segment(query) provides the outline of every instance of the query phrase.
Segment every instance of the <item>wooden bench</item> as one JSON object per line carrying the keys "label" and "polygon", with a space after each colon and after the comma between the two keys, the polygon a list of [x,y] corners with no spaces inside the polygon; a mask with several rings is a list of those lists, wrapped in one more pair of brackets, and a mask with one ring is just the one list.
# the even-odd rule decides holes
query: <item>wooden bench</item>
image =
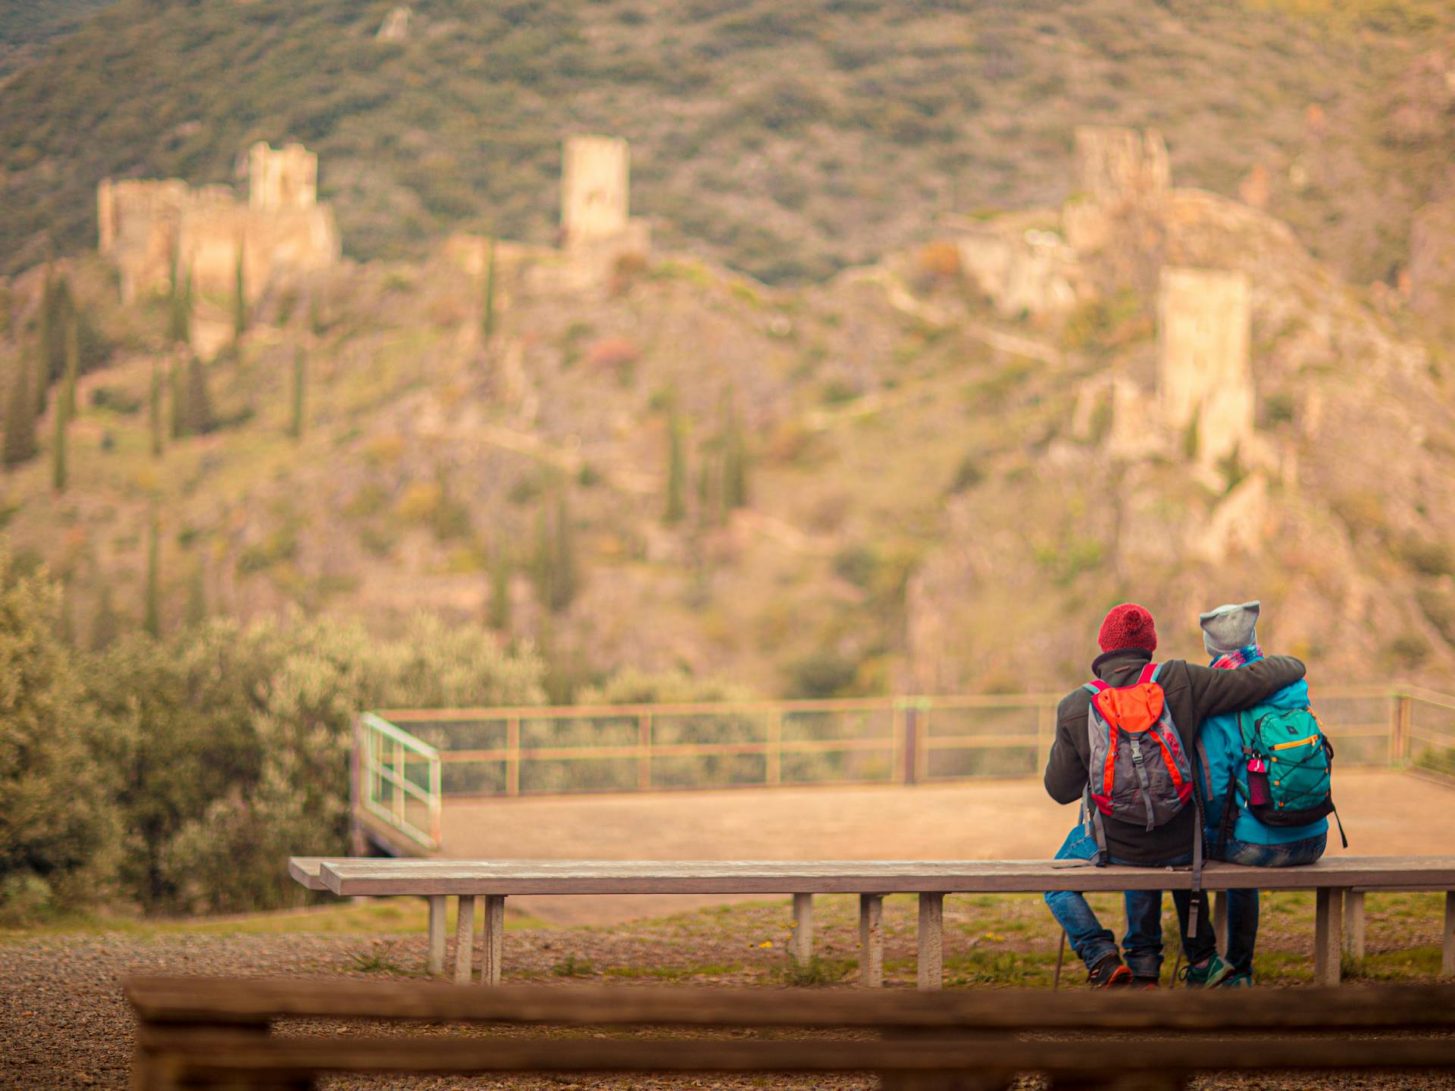
{"label": "wooden bench", "polygon": [[[886,893],[918,894],[918,984],[921,989],[940,989],[943,975],[943,899],[947,893],[1033,893],[1058,890],[1100,892],[1191,889],[1190,870],[1081,866],[1049,861],[833,861],[827,862],[499,861],[333,858],[293,858],[289,871],[308,888],[348,896],[421,896],[429,899],[428,971],[442,973],[446,951],[446,900],[459,898],[456,938],[455,981],[470,981],[476,899],[484,901],[482,982],[499,985],[505,900],[509,895],[702,894],[792,894],[795,927],[789,951],[802,964],[812,958],[814,893],[858,893],[860,900],[860,984],[875,987],[883,982],[882,905]],[[1339,983],[1344,899],[1348,891],[1428,889],[1445,891],[1442,974],[1455,976],[1455,857],[1337,857],[1299,868],[1265,869],[1211,863],[1203,872],[1203,886],[1211,891],[1245,888],[1316,891],[1315,978],[1320,985]]]}
{"label": "wooden bench", "polygon": [[[570,986],[513,986],[484,990],[431,983],[351,981],[345,990],[334,980],[133,977],[123,987],[139,1019],[132,1085],[134,1091],[219,1087],[304,1091],[317,1073],[706,1072],[877,1072],[889,1089],[1004,1088],[1017,1072],[1043,1072],[1059,1087],[1135,1086],[1146,1091],[1181,1088],[1195,1071],[1455,1069],[1455,986],[1429,986],[1311,990],[1293,1003],[1278,989],[1246,992],[1110,993],[1001,990],[928,994],[817,990]],[[461,1035],[381,1035],[357,1026],[340,1035],[272,1037],[270,1027],[278,1017],[548,1025],[556,1032]]]}

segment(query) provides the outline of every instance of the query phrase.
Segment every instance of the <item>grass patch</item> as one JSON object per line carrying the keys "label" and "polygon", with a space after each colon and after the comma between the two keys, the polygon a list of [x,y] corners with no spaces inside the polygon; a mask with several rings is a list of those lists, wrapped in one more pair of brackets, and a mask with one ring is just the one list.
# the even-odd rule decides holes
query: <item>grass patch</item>
{"label": "grass patch", "polygon": [[[47,935],[88,934],[122,934],[146,939],[181,934],[210,935],[260,935],[293,934],[363,935],[423,934],[429,930],[426,899],[399,897],[232,916],[181,919],[125,917],[82,913],[65,915],[24,928],[0,930],[0,942],[21,940]],[[507,911],[506,930],[547,929],[552,926],[537,918]],[[447,915],[447,934],[454,934],[457,904],[451,899]]]}
{"label": "grass patch", "polygon": [[781,972],[782,984],[793,986],[820,986],[838,983],[858,971],[858,961],[850,958],[834,958],[815,956],[804,962],[791,957]]}

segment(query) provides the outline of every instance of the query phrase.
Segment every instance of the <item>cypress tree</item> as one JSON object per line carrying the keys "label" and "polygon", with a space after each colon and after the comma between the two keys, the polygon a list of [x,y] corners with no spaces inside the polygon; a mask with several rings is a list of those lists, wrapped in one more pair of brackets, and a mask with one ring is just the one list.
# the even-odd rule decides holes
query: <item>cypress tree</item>
{"label": "cypress tree", "polygon": [[183,274],[180,283],[178,279],[180,273],[174,256],[174,261],[167,333],[169,341],[180,344],[190,342],[190,327],[192,303],[191,273]]}
{"label": "cypress tree", "polygon": [[247,328],[247,304],[245,290],[244,249],[240,240],[237,246],[234,275],[233,328],[235,342],[240,340]]}
{"label": "cypress tree", "polygon": [[208,616],[206,597],[204,562],[199,558],[192,571],[188,586],[188,594],[184,616],[186,625],[192,627],[202,624]]}
{"label": "cypress tree", "polygon": [[496,323],[495,295],[496,291],[496,240],[493,236],[489,239],[486,265],[482,305],[482,334],[487,347],[493,337]]}
{"label": "cypress tree", "polygon": [[508,557],[502,554],[496,558],[491,570],[490,593],[487,620],[489,627],[495,631],[504,633],[509,631],[511,624],[510,580],[511,569]]}
{"label": "cypress tree", "polygon": [[301,439],[305,425],[306,361],[304,349],[300,346],[295,348],[293,367],[292,398],[292,412],[289,433],[294,439]]}
{"label": "cypress tree", "polygon": [[543,508],[537,512],[536,520],[534,553],[531,559],[531,575],[536,586],[537,598],[542,605],[549,607],[555,596],[555,560],[551,545],[545,509]]}
{"label": "cypress tree", "polygon": [[187,434],[200,435],[211,431],[215,425],[206,369],[199,358],[193,354],[187,367],[183,421]]}
{"label": "cypress tree", "polygon": [[747,460],[742,424],[730,391],[724,398],[724,413],[722,447],[723,466],[722,501],[725,512],[746,506],[748,501]]}
{"label": "cypress tree", "polygon": [[67,448],[67,436],[66,432],[68,417],[64,398],[58,399],[53,411],[54,425],[52,452],[53,487],[57,493],[64,493],[68,483]]}
{"label": "cypress tree", "polygon": [[173,358],[169,368],[170,422],[170,429],[173,440],[186,436],[186,422],[184,412],[184,383],[180,358]]}
{"label": "cypress tree", "polygon": [[155,360],[152,364],[149,398],[149,419],[151,435],[151,449],[154,457],[161,457],[163,450],[164,436],[161,376]]}
{"label": "cypress tree", "polygon": [[118,639],[122,630],[121,621],[116,611],[110,585],[102,576],[96,613],[93,619],[90,641],[91,650],[103,650]]}
{"label": "cypress tree", "polygon": [[159,528],[157,519],[154,515],[151,521],[148,543],[143,627],[147,633],[158,639],[161,634],[159,572]]}
{"label": "cypress tree", "polygon": [[74,419],[77,411],[76,400],[76,386],[80,368],[80,324],[78,314],[73,311],[67,327],[62,403],[65,409],[67,420]]}
{"label": "cypress tree", "polygon": [[567,494],[564,489],[558,495],[554,532],[552,538],[552,549],[554,556],[555,578],[551,608],[558,612],[566,609],[574,599],[579,588],[579,567],[575,544],[574,526],[570,513]]}
{"label": "cypress tree", "polygon": [[31,389],[33,367],[28,359],[22,354],[10,391],[9,401],[6,408],[3,450],[3,463],[8,468],[19,465],[33,457],[37,452],[37,443],[35,430],[36,421],[34,399]]}
{"label": "cypress tree", "polygon": [[43,411],[44,387],[48,385],[51,369],[51,347],[54,336],[54,329],[56,292],[51,268],[47,266],[43,284],[41,302],[39,310],[37,335],[41,361],[39,373],[43,380],[40,390],[32,391],[32,397],[36,399],[36,415]]}
{"label": "cypress tree", "polygon": [[674,403],[669,416],[668,425],[668,467],[666,504],[663,517],[664,523],[670,525],[680,522],[685,514],[686,465],[684,428],[681,416]]}
{"label": "cypress tree", "polygon": [[580,577],[573,527],[566,493],[562,489],[557,495],[555,510],[550,517],[544,508],[538,513],[535,550],[532,566],[539,600],[550,612],[563,612],[574,599],[579,589]]}

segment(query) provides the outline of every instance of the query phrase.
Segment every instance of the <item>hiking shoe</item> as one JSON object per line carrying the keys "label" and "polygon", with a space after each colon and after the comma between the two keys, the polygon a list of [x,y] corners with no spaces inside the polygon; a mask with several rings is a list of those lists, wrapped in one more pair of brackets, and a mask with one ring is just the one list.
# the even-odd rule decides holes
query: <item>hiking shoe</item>
{"label": "hiking shoe", "polygon": [[1181,978],[1189,988],[1210,988],[1218,986],[1234,973],[1233,966],[1214,953],[1202,962],[1184,967],[1180,973]]}
{"label": "hiking shoe", "polygon": [[1088,971],[1088,983],[1093,988],[1110,988],[1128,986],[1132,980],[1131,971],[1122,961],[1119,955],[1114,953],[1104,956]]}
{"label": "hiking shoe", "polygon": [[1160,979],[1156,977],[1143,976],[1133,975],[1129,983],[1130,987],[1136,989],[1155,989],[1160,987]]}
{"label": "hiking shoe", "polygon": [[1226,977],[1217,987],[1226,988],[1250,988],[1254,986],[1253,977],[1251,973],[1233,973]]}

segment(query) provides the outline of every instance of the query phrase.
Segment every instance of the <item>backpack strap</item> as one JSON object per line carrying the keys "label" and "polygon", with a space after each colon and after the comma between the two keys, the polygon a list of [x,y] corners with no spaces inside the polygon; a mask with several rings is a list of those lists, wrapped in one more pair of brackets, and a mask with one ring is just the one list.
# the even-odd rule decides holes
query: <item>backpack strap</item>
{"label": "backpack strap", "polygon": [[1096,679],[1083,684],[1082,688],[1089,692],[1094,696],[1111,688],[1108,683],[1099,679]]}

